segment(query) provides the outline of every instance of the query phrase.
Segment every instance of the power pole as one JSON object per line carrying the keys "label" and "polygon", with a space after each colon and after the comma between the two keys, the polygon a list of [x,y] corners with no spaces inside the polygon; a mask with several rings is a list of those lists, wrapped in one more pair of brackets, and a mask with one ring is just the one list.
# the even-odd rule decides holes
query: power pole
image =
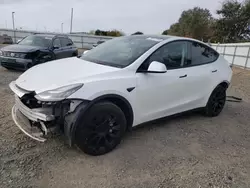
{"label": "power pole", "polygon": [[15,25],[14,16],[15,12],[12,12],[12,19],[13,25],[14,39],[14,43],[16,43],[16,38]]}
{"label": "power pole", "polygon": [[63,33],[63,23],[61,23],[61,33]]}
{"label": "power pole", "polygon": [[71,10],[71,20],[70,29],[70,33],[72,33],[72,29],[73,19],[73,7]]}

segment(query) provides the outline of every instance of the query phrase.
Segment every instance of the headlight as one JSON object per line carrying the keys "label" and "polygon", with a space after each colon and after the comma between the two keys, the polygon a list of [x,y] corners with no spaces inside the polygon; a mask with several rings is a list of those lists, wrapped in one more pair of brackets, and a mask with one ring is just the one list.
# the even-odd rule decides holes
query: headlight
{"label": "headlight", "polygon": [[18,58],[24,58],[26,54],[22,53],[15,53],[15,57]]}
{"label": "headlight", "polygon": [[3,56],[3,53],[0,49],[0,56]]}
{"label": "headlight", "polygon": [[71,95],[81,88],[84,85],[82,84],[75,84],[67,86],[66,86],[51,90],[45,91],[46,92],[38,93],[36,96],[35,94],[35,98],[41,101],[59,101],[64,99]]}

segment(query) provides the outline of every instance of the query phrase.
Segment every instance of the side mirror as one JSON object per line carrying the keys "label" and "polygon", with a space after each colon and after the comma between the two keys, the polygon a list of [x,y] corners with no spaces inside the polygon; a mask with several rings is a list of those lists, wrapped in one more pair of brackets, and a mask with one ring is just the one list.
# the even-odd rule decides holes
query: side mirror
{"label": "side mirror", "polygon": [[163,73],[167,72],[167,68],[166,68],[165,64],[164,64],[160,62],[154,61],[152,62],[151,62],[148,69],[148,73]]}
{"label": "side mirror", "polygon": [[17,44],[20,43],[21,39],[19,39],[18,41],[17,39]]}

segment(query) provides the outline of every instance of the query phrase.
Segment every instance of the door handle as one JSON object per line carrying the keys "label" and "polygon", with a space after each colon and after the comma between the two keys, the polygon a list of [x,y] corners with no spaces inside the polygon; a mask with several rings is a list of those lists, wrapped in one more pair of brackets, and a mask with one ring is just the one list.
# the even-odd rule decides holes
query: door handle
{"label": "door handle", "polygon": [[212,73],[218,72],[217,71],[217,70],[213,70]]}
{"label": "door handle", "polygon": [[180,76],[179,77],[179,78],[183,78],[187,77],[187,73],[186,75]]}

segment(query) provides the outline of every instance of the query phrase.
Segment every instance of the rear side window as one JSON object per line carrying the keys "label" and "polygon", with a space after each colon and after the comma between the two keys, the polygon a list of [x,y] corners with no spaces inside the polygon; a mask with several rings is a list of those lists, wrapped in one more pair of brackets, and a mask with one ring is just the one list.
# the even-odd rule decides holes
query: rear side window
{"label": "rear side window", "polygon": [[192,61],[187,64],[184,65],[188,66],[192,66],[205,64],[214,62],[215,61],[216,61],[219,55],[216,51],[209,47],[200,43],[196,42],[190,42],[191,50]]}
{"label": "rear side window", "polygon": [[70,39],[66,38],[60,38],[62,45],[62,47],[69,46],[73,45],[73,43]]}

